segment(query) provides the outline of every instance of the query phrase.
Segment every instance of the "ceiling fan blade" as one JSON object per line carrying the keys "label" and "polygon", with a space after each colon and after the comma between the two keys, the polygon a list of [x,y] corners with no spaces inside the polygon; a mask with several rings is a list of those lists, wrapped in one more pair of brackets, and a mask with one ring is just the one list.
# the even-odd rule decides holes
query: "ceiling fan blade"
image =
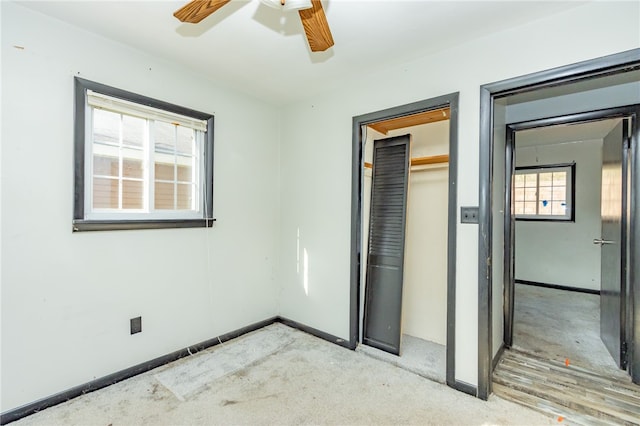
{"label": "ceiling fan blade", "polygon": [[182,22],[193,23],[198,23],[231,1],[229,0],[193,0],[172,14]]}
{"label": "ceiling fan blade", "polygon": [[334,43],[330,29],[320,0],[312,0],[313,7],[308,9],[299,10],[299,14],[302,22],[311,51],[316,52],[324,51],[334,45]]}

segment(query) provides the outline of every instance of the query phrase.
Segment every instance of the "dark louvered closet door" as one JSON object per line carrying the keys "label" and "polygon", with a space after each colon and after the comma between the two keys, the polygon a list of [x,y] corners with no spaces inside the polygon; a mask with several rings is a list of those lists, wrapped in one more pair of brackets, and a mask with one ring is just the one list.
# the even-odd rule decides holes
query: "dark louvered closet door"
{"label": "dark louvered closet door", "polygon": [[364,343],[397,355],[399,354],[401,334],[401,313],[407,192],[410,158],[410,134],[386,139],[374,141],[374,149],[369,229],[368,259],[367,266],[363,336]]}

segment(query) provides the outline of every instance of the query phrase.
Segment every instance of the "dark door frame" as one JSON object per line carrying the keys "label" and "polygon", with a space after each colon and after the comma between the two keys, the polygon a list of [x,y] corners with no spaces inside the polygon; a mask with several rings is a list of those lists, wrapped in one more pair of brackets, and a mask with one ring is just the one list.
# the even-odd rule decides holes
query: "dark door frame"
{"label": "dark door frame", "polygon": [[352,175],[351,238],[350,283],[350,326],[349,347],[355,349],[358,343],[360,328],[360,293],[362,249],[361,244],[363,178],[364,170],[362,126],[391,119],[446,107],[450,108],[449,131],[449,163],[448,206],[447,289],[447,334],[446,357],[446,381],[448,385],[458,390],[475,395],[477,390],[474,386],[455,380],[455,319],[456,281],[456,236],[457,214],[457,176],[458,140],[458,113],[459,93],[449,94],[400,106],[353,117],[352,136]]}
{"label": "dark door frame", "polygon": [[[511,194],[512,181],[514,173],[515,143],[515,133],[519,131],[558,125],[578,124],[617,118],[631,118],[636,127],[640,116],[640,104],[631,106],[606,109],[516,123],[506,125],[506,167],[505,174],[504,251],[504,330],[503,343],[505,347],[510,348],[513,342],[515,278],[514,273],[515,247],[514,222]],[[624,308],[621,313],[621,336],[626,343],[630,340],[629,327],[625,327],[627,316],[627,311],[632,311],[633,307],[627,291],[625,291],[629,285],[628,277],[624,277],[622,286],[623,292]],[[628,234],[628,212],[625,195],[623,199],[622,220],[621,259],[624,271],[626,271],[627,253],[626,235]],[[627,182],[626,175],[629,162],[629,149],[623,146],[623,184],[622,193],[627,194]],[[573,177],[575,183],[575,173]]]}
{"label": "dark door frame", "polygon": [[[487,400],[492,391],[492,283],[491,263],[493,246],[492,237],[492,197],[502,195],[493,193],[494,119],[495,100],[509,96],[615,74],[620,74],[640,69],[640,49],[633,49],[628,51],[553,69],[484,85],[480,89],[480,138],[479,173],[478,295],[478,397]],[[633,286],[631,292],[634,306],[640,306],[640,262],[634,261],[634,257],[640,257],[640,226],[633,221],[630,225],[629,240],[629,254],[628,277]],[[634,193],[630,194],[630,217],[636,217],[640,212],[640,173],[632,173]],[[633,351],[640,353],[640,329],[631,321],[630,359],[634,359]],[[640,162],[637,135],[634,135],[630,166],[631,170],[639,170]],[[640,365],[629,365],[634,380],[640,379]]]}

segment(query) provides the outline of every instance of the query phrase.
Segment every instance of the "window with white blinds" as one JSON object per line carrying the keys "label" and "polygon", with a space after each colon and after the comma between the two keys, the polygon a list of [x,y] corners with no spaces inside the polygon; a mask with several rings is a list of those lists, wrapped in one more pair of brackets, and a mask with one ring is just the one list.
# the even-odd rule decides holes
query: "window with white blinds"
{"label": "window with white blinds", "polygon": [[209,226],[212,216],[212,131],[213,117],[209,115],[80,79],[76,79],[76,167],[82,170],[76,170],[76,208],[74,214],[74,230],[115,229],[129,229],[139,227]]}

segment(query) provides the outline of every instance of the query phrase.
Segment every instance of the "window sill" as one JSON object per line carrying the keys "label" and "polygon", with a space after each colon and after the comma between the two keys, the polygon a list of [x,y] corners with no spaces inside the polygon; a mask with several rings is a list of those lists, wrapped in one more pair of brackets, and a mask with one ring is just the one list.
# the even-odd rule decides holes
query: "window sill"
{"label": "window sill", "polygon": [[516,222],[517,221],[522,221],[543,222],[548,222],[569,223],[575,223],[575,219],[573,218],[544,218],[522,217],[515,217]]}
{"label": "window sill", "polygon": [[216,219],[179,219],[159,220],[155,219],[151,220],[79,220],[77,219],[73,221],[72,232],[99,231],[128,230],[153,229],[184,228],[212,227]]}

